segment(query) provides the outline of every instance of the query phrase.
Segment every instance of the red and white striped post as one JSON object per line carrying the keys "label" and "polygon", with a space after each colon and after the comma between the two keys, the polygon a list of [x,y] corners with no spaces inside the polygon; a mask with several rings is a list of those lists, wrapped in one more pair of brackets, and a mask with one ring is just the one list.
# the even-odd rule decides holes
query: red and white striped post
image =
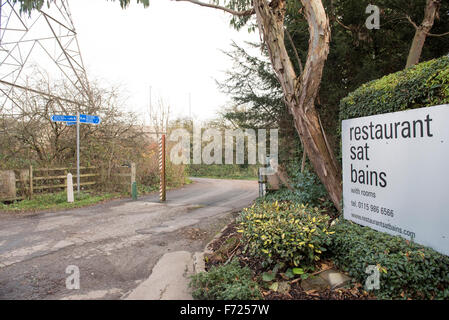
{"label": "red and white striped post", "polygon": [[160,139],[159,142],[159,159],[160,179],[160,201],[165,203],[166,199],[166,179],[165,166],[166,162],[165,151],[165,141],[166,137],[165,134],[162,134]]}

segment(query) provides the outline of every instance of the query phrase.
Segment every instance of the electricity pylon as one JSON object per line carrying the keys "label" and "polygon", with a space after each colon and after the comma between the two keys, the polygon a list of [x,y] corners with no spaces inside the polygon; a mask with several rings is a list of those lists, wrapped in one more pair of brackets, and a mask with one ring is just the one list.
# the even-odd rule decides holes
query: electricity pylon
{"label": "electricity pylon", "polygon": [[[77,39],[77,35],[67,0],[54,0],[49,7],[45,6],[40,10],[36,10],[29,14],[20,14],[18,4],[14,5],[8,0],[0,0],[0,113],[9,113],[13,115],[20,106],[16,100],[26,94],[31,93],[58,100],[58,104],[62,101],[87,105],[91,101],[89,84]],[[69,85],[75,89],[76,95],[70,99],[59,99],[47,90],[40,90],[34,86],[39,82],[39,77],[49,79],[58,80],[65,79]]]}

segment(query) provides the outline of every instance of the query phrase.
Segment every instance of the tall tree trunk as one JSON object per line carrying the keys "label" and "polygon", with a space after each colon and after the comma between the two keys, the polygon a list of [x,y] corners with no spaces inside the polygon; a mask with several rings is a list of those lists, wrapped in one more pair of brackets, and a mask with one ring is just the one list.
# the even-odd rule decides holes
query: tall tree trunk
{"label": "tall tree trunk", "polygon": [[421,56],[423,47],[425,43],[427,36],[432,28],[434,24],[435,19],[438,15],[438,12],[441,4],[441,0],[427,0],[425,11],[424,19],[421,25],[417,26],[408,16],[410,22],[413,24],[416,30],[415,34],[409,53],[407,61],[406,68],[408,68],[414,65],[418,64]]}
{"label": "tall tree trunk", "polygon": [[254,6],[259,29],[267,46],[273,67],[282,87],[285,97],[285,101],[294,118],[296,128],[301,138],[307,155],[317,174],[327,190],[336,208],[341,212],[342,186],[340,167],[328,143],[315,106],[315,102],[319,89],[324,66],[329,50],[330,32],[329,21],[322,4],[321,0],[301,0],[304,7],[305,15],[308,21],[310,34],[308,55],[304,70],[300,78],[296,76],[293,65],[288,55],[284,42],[284,30],[285,0],[274,0],[269,3],[265,0],[254,0]]}

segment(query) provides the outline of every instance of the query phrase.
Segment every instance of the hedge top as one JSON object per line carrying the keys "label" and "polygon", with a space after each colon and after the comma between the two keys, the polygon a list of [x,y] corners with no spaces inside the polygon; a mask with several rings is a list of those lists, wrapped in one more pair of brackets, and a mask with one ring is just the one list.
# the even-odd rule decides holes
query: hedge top
{"label": "hedge top", "polygon": [[418,108],[445,104],[449,104],[449,56],[445,56],[440,58],[419,64],[411,68],[392,74],[386,76],[380,79],[366,83],[343,99],[340,104],[340,121],[347,119]]}

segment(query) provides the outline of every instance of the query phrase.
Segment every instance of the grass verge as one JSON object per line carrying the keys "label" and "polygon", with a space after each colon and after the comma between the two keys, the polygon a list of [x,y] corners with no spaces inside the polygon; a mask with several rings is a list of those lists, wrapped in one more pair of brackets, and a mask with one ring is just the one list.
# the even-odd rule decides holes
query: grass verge
{"label": "grass verge", "polygon": [[236,180],[254,180],[254,181],[258,180],[258,178],[253,176],[231,176],[233,175],[221,176],[211,175],[201,176],[197,175],[199,176],[193,176],[191,177],[200,178],[217,179]]}
{"label": "grass verge", "polygon": [[56,210],[78,208],[92,205],[114,198],[120,198],[122,195],[118,193],[109,193],[97,194],[83,192],[79,196],[75,193],[75,203],[68,203],[66,192],[60,192],[58,193],[37,195],[32,198],[34,199],[27,199],[20,201],[15,201],[9,204],[0,203],[0,211],[5,212],[26,212],[44,210]]}
{"label": "grass verge", "polygon": [[[67,203],[67,196],[66,191],[50,194],[35,195],[31,200],[27,199],[19,201],[15,201],[11,203],[7,204],[0,202],[0,212],[33,212],[45,210],[62,210],[85,207],[100,203],[109,200],[127,197],[130,197],[129,193],[109,192],[111,193],[87,192],[82,192],[79,197],[75,191],[75,203]],[[159,185],[146,186],[138,185],[138,196],[144,196],[149,195],[159,190]],[[186,177],[184,184],[180,186],[167,186],[167,190],[172,190],[194,182]]]}

